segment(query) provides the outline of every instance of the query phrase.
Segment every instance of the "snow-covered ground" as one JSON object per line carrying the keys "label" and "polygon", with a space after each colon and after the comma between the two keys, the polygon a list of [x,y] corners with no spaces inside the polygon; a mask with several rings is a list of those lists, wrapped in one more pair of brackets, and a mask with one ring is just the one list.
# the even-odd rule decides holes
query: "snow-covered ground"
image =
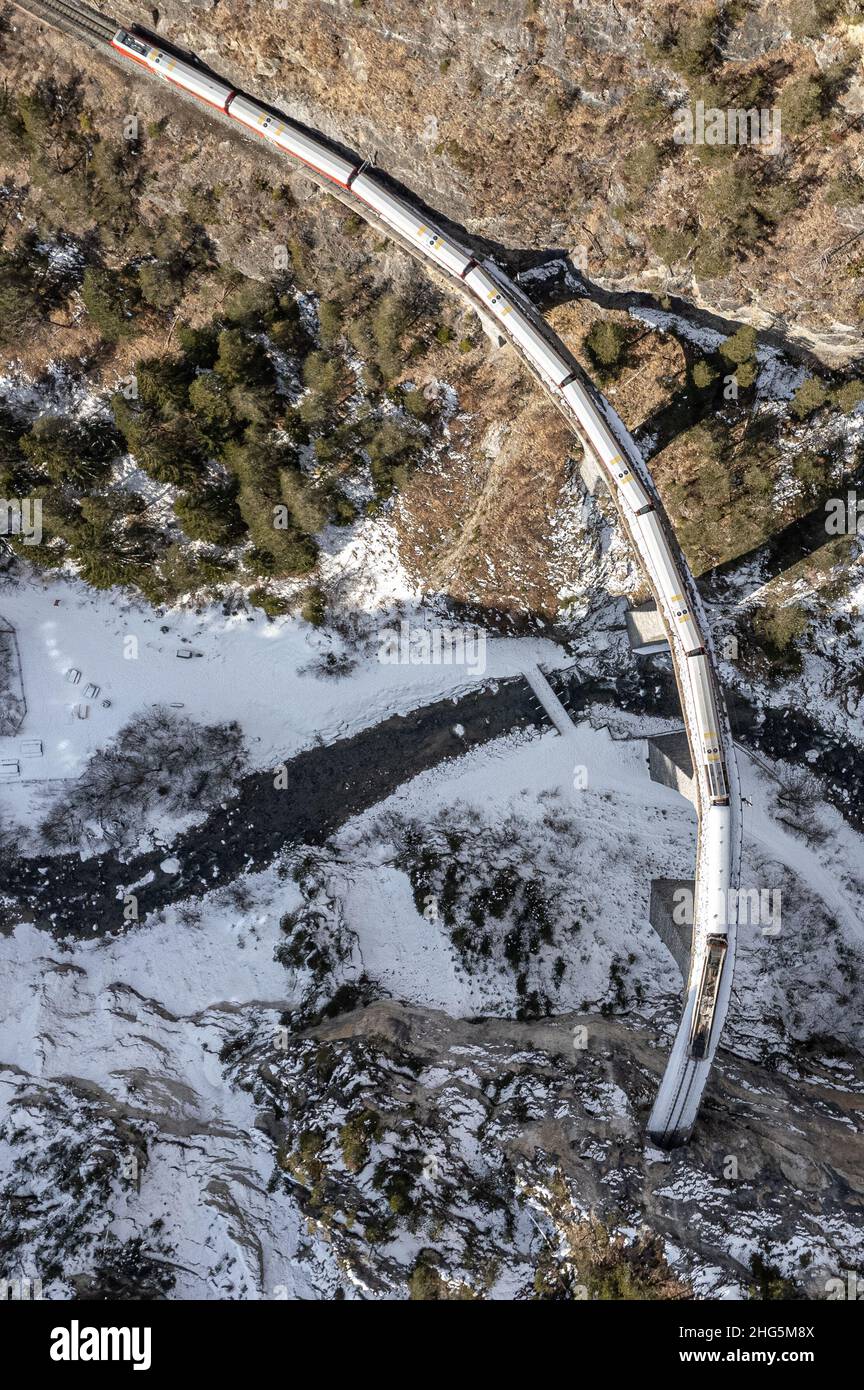
{"label": "snow-covered ground", "polygon": [[[326,1238],[310,1234],[301,1206],[282,1189],[276,1142],[261,1117],[262,1089],[288,1047],[291,1012],[326,1005],[339,988],[359,988],[455,1019],[511,1019],[534,992],[547,1015],[615,1015],[668,1036],[676,1020],[680,976],[646,917],[652,877],[690,877],[696,820],[689,803],[649,778],[640,721],[610,711],[618,736],[555,710],[558,732],[499,739],[409,780],[384,802],[347,823],[317,856],[323,914],[319,945],[336,947],[324,973],[273,958],[290,940],[282,919],[311,905],[295,856],[197,900],[182,901],[114,940],[57,943],[25,922],[0,935],[0,1100],[9,1117],[0,1146],[0,1197],[26,1192],[33,1200],[33,1222],[21,1221],[11,1274],[36,1276],[55,1260],[63,1273],[48,1283],[48,1296],[68,1297],[73,1273],[97,1268],[101,1252],[140,1237],[171,1266],[175,1297],[323,1297],[351,1287]],[[96,593],[68,576],[6,581],[0,589],[0,613],[17,631],[28,712],[17,736],[0,740],[0,761],[20,761],[21,780],[0,786],[0,806],[25,825],[53,780],[69,779],[138,711],[154,703],[175,705],[200,722],[238,720],[259,767],[488,680],[527,673],[539,689],[536,667],[568,664],[563,649],[546,639],[486,639],[482,672],[455,665],[380,663],[375,636],[400,619],[427,626],[446,621],[420,602],[398,563],[389,524],[378,519],[328,543],[324,579],[339,592],[341,626],[319,630],[294,617],[270,623],[260,613],[175,609],[161,615],[115,593]],[[814,1035],[854,1042],[861,1020],[861,991],[848,978],[861,962],[860,838],[832,810],[819,809],[817,835],[806,838],[778,821],[772,779],[744,759],[745,864],[761,886],[784,886],[780,943],[745,929],[727,1040],[743,1058],[775,1055]],[[502,869],[542,894],[551,932],[527,961],[515,965],[503,945],[510,918],[489,913],[495,949],[477,958],[467,954],[438,910],[420,911],[405,845],[415,835],[457,864],[458,910],[468,913]],[[423,1084],[453,1095],[450,1139],[466,1163],[480,1167],[483,1110],[430,1065]],[[623,1133],[636,1126],[633,1097],[602,1076],[579,1101],[580,1113]],[[716,1190],[718,1249],[755,1250],[755,1227],[745,1236],[722,1235],[725,1194]],[[696,1284],[709,1295],[728,1286],[728,1270],[699,1272]],[[238,1087],[229,1070],[249,1039],[254,1058]],[[330,653],[354,663],[339,680],[321,674]],[[83,1143],[79,1180],[68,1181],[69,1157]],[[22,742],[42,740],[42,758],[23,758]],[[835,1066],[831,1086],[839,1094],[854,1087]],[[473,1057],[464,1050],[464,1082],[470,1090]],[[531,1122],[549,1119],[547,1094]],[[668,1201],[675,1210],[683,1195],[670,1182]],[[612,1185],[617,1170],[611,1156],[604,1181]]]}
{"label": "snow-covered ground", "polygon": [[[507,639],[483,634],[484,646],[462,662],[414,664],[379,660],[380,634],[399,630],[400,613],[411,626],[452,629],[453,622],[422,608],[395,560],[386,522],[363,522],[358,535],[327,561],[328,579],[341,581],[367,634],[357,650],[336,634],[291,616],[270,622],[257,608],[226,616],[221,605],[198,610],[176,608],[162,614],[116,591],[101,593],[70,577],[29,578],[0,585],[0,615],[16,629],[28,713],[17,734],[0,739],[0,762],[19,763],[19,776],[0,785],[0,805],[22,824],[35,815],[34,795],[55,779],[76,777],[93,751],[105,746],[131,717],[154,703],[174,706],[200,722],[239,721],[247,740],[253,765],[269,767],[318,742],[329,743],[382,720],[495,679],[518,674],[539,660],[550,666],[568,664],[561,646],[542,638]],[[320,668],[330,654],[356,662],[344,678],[327,677]],[[34,741],[42,741],[42,756],[26,756]],[[74,686],[66,679],[70,670],[82,673]],[[100,688],[97,696],[84,697],[89,685]]]}
{"label": "snow-covered ground", "polygon": [[[291,1274],[291,1256],[302,1234],[298,1213],[286,1203],[268,1201],[266,1186],[273,1164],[272,1147],[255,1125],[255,1110],[248,1096],[227,1085],[219,1049],[250,1024],[268,1029],[278,1050],[281,1017],[302,995],[302,979],[273,960],[281,916],[301,901],[296,885],[274,868],[196,902],[182,904],[109,944],[88,942],[59,947],[27,923],[0,937],[0,969],[6,982],[0,1032],[3,1098],[19,1098],[38,1138],[40,1119],[30,1106],[35,1087],[61,1088],[61,1077],[94,1087],[128,1118],[140,1117],[148,1149],[135,1194],[116,1181],[103,1223],[121,1241],[161,1221],[180,1270],[175,1297],[278,1296],[273,1289],[286,1288],[291,1296],[316,1296],[303,1274]],[[601,906],[603,950],[583,947],[561,996],[562,1009],[604,989],[609,949],[637,949],[645,979],[675,989],[674,967],[633,903],[646,896],[626,858],[619,858],[612,874],[600,872],[601,842],[641,839],[640,864],[646,855],[663,870],[673,857],[682,871],[692,851],[692,814],[674,794],[649,782],[641,744],[617,742],[585,725],[571,743],[551,734],[537,740],[504,739],[413,780],[380,807],[350,823],[334,845],[344,926],[354,943],[339,980],[369,976],[380,991],[460,1015],[508,1011],[515,1002],[513,982],[495,963],[481,980],[465,974],[445,932],[417,914],[406,876],[387,866],[387,845],[375,836],[376,817],[387,812],[428,817],[461,801],[478,804],[491,824],[515,815],[526,829],[523,857],[537,856],[543,843],[544,793],[566,802],[585,826],[584,859],[574,867],[575,893]],[[0,1145],[0,1185],[14,1173],[20,1147]],[[35,1236],[21,1272],[38,1275],[40,1244]],[[588,788],[573,789],[574,758],[589,768]],[[72,1116],[57,1125],[58,1142],[75,1131]]]}
{"label": "snow-covered ground", "polygon": [[[133,1146],[147,1155],[133,1169],[134,1183],[109,1167],[109,1190],[95,1195],[87,1229],[94,1246],[144,1235],[148,1247],[169,1250],[177,1297],[322,1297],[345,1285],[325,1240],[309,1237],[298,1206],[272,1190],[274,1143],[258,1125],[254,1097],[230,1084],[225,1062],[246,1037],[257,1039],[256,1066],[282,1055],[285,1013],[298,1006],[309,983],[304,972],[275,962],[282,916],[302,904],[301,891],[289,872],[274,866],[200,899],[179,904],[118,939],[58,945],[26,923],[0,938],[0,970],[5,982],[0,1034],[0,1084],[17,1138],[0,1146],[0,1186],[38,1192],[44,1219],[16,1254],[21,1273],[38,1276],[56,1230],[79,1208],[81,1194],[67,1194],[46,1156],[46,1103],[57,1153],[108,1126],[103,1147],[122,1168]],[[384,803],[349,822],[319,856],[326,899],[346,950],[321,996],[365,978],[374,992],[456,1017],[511,1017],[520,1002],[512,969],[500,956],[468,970],[442,922],[418,911],[407,875],[393,863],[393,826],[413,822],[432,827],[453,823],[465,832],[466,871],[480,882],[503,866],[472,858],[471,832],[496,835],[509,846],[503,858],[548,891],[557,911],[554,947],[568,958],[552,1013],[595,1012],[613,998],[612,961],[622,962],[628,1024],[674,1019],[679,980],[671,959],[645,918],[651,875],[685,876],[693,860],[694,816],[687,802],[649,779],[642,740],[617,740],[584,722],[567,735],[504,738],[414,778]],[[740,958],[739,1027],[729,1037],[746,1054],[758,1038],[783,1046],[777,1020],[793,1013],[795,1033],[826,1032],[840,1011],[844,980],[823,973],[803,934],[810,908],[806,901],[783,916],[784,950],[752,931]],[[745,765],[749,849],[808,877],[848,949],[861,935],[851,883],[859,840],[830,812],[829,840],[810,847],[772,820],[770,778]],[[582,1102],[586,1114],[632,1128],[631,1099],[610,1081],[593,1086]],[[473,1163],[482,1114],[450,1117]],[[67,1270],[92,1264],[86,1241],[60,1259]],[[709,1296],[729,1283],[719,1266],[698,1276]],[[753,1232],[720,1239],[718,1248],[757,1248]],[[693,1196],[692,1183],[680,1183],[668,1195],[673,1208]],[[711,1196],[720,1230],[725,1219],[722,1190]],[[760,1031],[757,1009],[767,1004],[772,1025]],[[59,1278],[46,1289],[48,1296],[66,1296]],[[766,950],[770,951],[770,991],[765,993]],[[465,1053],[466,1084],[473,1060]]]}
{"label": "snow-covered ground", "polygon": [[[552,732],[531,741],[502,740],[411,780],[379,806],[350,822],[334,841],[333,891],[343,898],[345,920],[357,935],[362,968],[395,997],[465,1016],[514,1013],[519,1006],[514,975],[497,955],[481,968],[466,970],[442,923],[418,913],[406,874],[391,867],[387,825],[407,822],[429,827],[454,824],[465,834],[464,877],[479,887],[510,865],[525,879],[560,887],[559,936],[545,951],[549,963],[563,952],[567,968],[554,994],[556,1011],[598,1006],[608,993],[611,959],[633,957],[625,969],[632,989],[638,984],[655,1000],[675,994],[680,986],[673,961],[647,921],[651,876],[688,876],[695,852],[695,818],[690,805],[675,793],[649,779],[643,741],[612,741],[606,732],[581,723],[566,741]],[[506,827],[493,862],[483,857],[483,830]],[[551,814],[558,824],[554,831],[547,822]]]}

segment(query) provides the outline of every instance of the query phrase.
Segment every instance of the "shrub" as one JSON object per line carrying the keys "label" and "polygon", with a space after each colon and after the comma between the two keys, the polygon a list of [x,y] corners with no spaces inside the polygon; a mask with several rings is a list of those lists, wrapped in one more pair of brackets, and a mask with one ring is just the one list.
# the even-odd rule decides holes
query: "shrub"
{"label": "shrub", "polygon": [[719,10],[710,10],[688,18],[676,27],[668,29],[659,46],[659,55],[684,77],[693,81],[705,75],[713,65],[719,53],[719,37],[720,17]]}
{"label": "shrub", "polygon": [[755,210],[758,194],[757,186],[750,174],[740,168],[733,167],[721,170],[712,177],[705,190],[704,197],[706,208],[709,213],[735,231],[736,235],[748,243],[756,239],[760,229]]}
{"label": "shrub", "polygon": [[843,0],[791,0],[789,7],[789,14],[792,36],[797,39],[818,37],[831,27],[838,13],[843,7]]}
{"label": "shrub", "polygon": [[689,231],[661,226],[654,226],[648,232],[649,243],[658,256],[670,267],[683,262],[695,246],[695,236]]}
{"label": "shrub", "polygon": [[141,298],[147,304],[160,311],[167,312],[175,307],[183,293],[183,281],[174,268],[166,261],[145,261],[138,267],[137,278]]}
{"label": "shrub", "polygon": [[402,402],[406,410],[417,419],[424,420],[429,412],[429,404],[421,390],[415,388],[405,392],[402,398]]}
{"label": "shrub", "polygon": [[744,362],[738,365],[734,373],[737,384],[742,389],[748,389],[754,385],[758,376],[758,364],[755,358]]}
{"label": "shrub", "polygon": [[311,535],[321,530],[329,521],[329,509],[326,499],[305,476],[296,470],[287,468],[280,471],[280,489],[282,500],[288,508],[295,524],[302,531]]}
{"label": "shrub", "polygon": [[287,599],[258,585],[249,592],[249,599],[252,604],[260,608],[271,621],[290,612],[290,604]]}
{"label": "shrub", "polygon": [[799,134],[812,124],[821,118],[823,103],[823,91],[819,81],[807,75],[802,75],[787,82],[780,91],[779,100],[782,116],[782,129],[789,134]]}
{"label": "shrub", "polygon": [[613,320],[598,319],[593,323],[584,340],[584,346],[593,364],[607,373],[622,366],[629,335],[626,326]]}
{"label": "shrub", "polygon": [[303,380],[308,392],[299,405],[299,415],[304,424],[312,428],[324,428],[336,420],[342,403],[350,387],[344,365],[340,358],[320,352],[313,352],[305,360],[303,370]]}
{"label": "shrub", "polygon": [[253,487],[264,493],[275,503],[279,501],[279,469],[297,467],[296,451],[289,442],[274,439],[267,432],[251,427],[245,431],[242,442],[232,442],[225,451],[225,465],[245,484]]}
{"label": "shrub", "polygon": [[795,209],[799,204],[799,192],[797,186],[791,181],[779,181],[762,188],[756,203],[756,210],[766,224],[766,228],[772,228],[783,222]]}
{"label": "shrub", "polygon": [[393,291],[381,296],[374,310],[372,318],[372,328],[376,349],[376,363],[385,381],[389,380],[398,374],[402,364],[401,340],[407,329],[408,312],[405,302]]}
{"label": "shrub", "polygon": [[829,397],[829,392],[824,382],[816,377],[809,377],[797,388],[790,405],[790,411],[798,420],[803,420],[824,406]]}
{"label": "shrub", "polygon": [[372,477],[379,497],[383,497],[404,484],[408,467],[414,456],[417,441],[416,436],[409,428],[393,418],[388,418],[379,428],[367,446],[371,464]]}
{"label": "shrub", "polygon": [[321,301],[319,305],[319,328],[322,343],[328,346],[332,346],[342,333],[342,317],[343,311],[341,303],[335,299],[327,299]]}
{"label": "shrub", "polygon": [[750,630],[753,638],[772,662],[785,669],[797,669],[801,662],[801,656],[796,644],[808,625],[807,613],[800,604],[775,601],[755,609],[750,615]]}
{"label": "shrub", "polygon": [[730,239],[715,232],[709,232],[698,244],[693,264],[697,276],[708,279],[714,279],[724,276],[730,271],[734,257],[734,251]]}
{"label": "shrub", "polygon": [[656,144],[648,143],[636,147],[629,152],[623,161],[622,172],[625,183],[632,192],[643,195],[658,177],[663,163],[663,154]]}
{"label": "shrub", "polygon": [[789,1301],[801,1297],[792,1279],[783,1276],[779,1269],[766,1263],[762,1256],[758,1253],[751,1256],[750,1267],[753,1280],[749,1288],[749,1297],[754,1300],[763,1301]]}
{"label": "shrub", "polygon": [[830,461],[811,450],[805,450],[796,456],[793,466],[794,475],[803,486],[808,496],[813,500],[823,491],[830,479]]}
{"label": "shrub", "polygon": [[364,1107],[356,1114],[348,1118],[339,1130],[339,1142],[345,1166],[349,1172],[357,1174],[367,1165],[371,1143],[379,1137],[381,1130],[380,1118],[377,1112]]}
{"label": "shrub", "polygon": [[829,181],[826,190],[826,197],[829,202],[840,207],[859,206],[864,200],[864,178],[850,170],[846,170],[837,177]]}
{"label": "shrub", "polygon": [[424,1248],[418,1255],[408,1281],[409,1298],[414,1301],[435,1301],[447,1298],[447,1286],[434,1264],[435,1252]]}
{"label": "shrub", "polygon": [[[84,191],[87,212],[103,227],[110,229],[115,234],[120,234],[134,219],[135,200],[133,194],[137,172],[130,157],[131,148],[129,142],[121,144],[98,138],[92,146],[86,166],[86,180]],[[65,190],[74,181],[62,180],[65,202]]]}
{"label": "shrub", "polygon": [[244,483],[240,488],[238,505],[256,549],[254,557],[250,556],[256,572],[288,577],[301,576],[309,573],[315,566],[318,551],[313,539],[292,525],[284,528],[275,526],[276,514],[273,500],[256,487]]}
{"label": "shrub", "polygon": [[845,383],[834,392],[834,400],[838,407],[846,413],[851,413],[864,398],[864,380],[856,378]]}
{"label": "shrub", "polygon": [[662,121],[668,120],[669,109],[661,91],[652,85],[638,87],[630,98],[629,105],[629,113],[639,125],[648,128],[656,126]]}
{"label": "shrub", "polygon": [[725,339],[719,346],[719,352],[726,361],[734,365],[740,365],[755,358],[757,343],[757,334],[755,329],[748,325],[743,325],[736,332]]}
{"label": "shrub", "polygon": [[692,370],[692,378],[694,386],[700,390],[705,390],[711,386],[713,382],[717,379],[718,373],[704,357],[695,363]]}
{"label": "shrub", "polygon": [[797,197],[790,183],[756,183],[752,175],[736,164],[713,175],[703,194],[702,223],[706,230],[700,237],[694,264],[698,275],[715,277],[727,273],[736,257],[768,236],[774,227],[796,204]]}
{"label": "shrub", "polygon": [[305,621],[316,627],[324,624],[326,617],[326,595],[320,586],[315,585],[306,590],[301,608],[301,615]]}
{"label": "shrub", "polygon": [[135,297],[121,275],[107,269],[88,267],[84,275],[81,291],[82,300],[88,313],[104,339],[114,342],[130,336],[134,330],[132,312],[135,302]]}

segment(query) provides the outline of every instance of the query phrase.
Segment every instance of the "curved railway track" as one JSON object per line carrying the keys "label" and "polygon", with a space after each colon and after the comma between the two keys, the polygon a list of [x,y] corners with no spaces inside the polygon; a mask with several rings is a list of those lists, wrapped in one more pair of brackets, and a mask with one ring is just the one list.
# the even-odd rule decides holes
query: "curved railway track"
{"label": "curved railway track", "polygon": [[[696,588],[645,462],[625,427],[527,298],[492,261],[476,258],[462,242],[421,217],[404,194],[394,197],[355,156],[353,164],[314,132],[304,132],[290,118],[234,89],[193,56],[135,30],[123,31],[111,19],[77,0],[15,0],[18,8],[104,51],[128,70],[130,58],[157,80],[166,80],[200,108],[206,101],[209,113],[266,140],[277,156],[299,160],[305,173],[436,271],[510,341],[582,443],[598,460],[627,535],[652,590],[667,633],[694,768],[699,821],[691,962],[681,1020],[647,1128],[651,1140],[665,1146],[685,1142],[691,1132],[727,1009],[734,967],[735,923],[719,916],[711,895],[717,883],[737,887],[741,839],[740,797],[734,747],[705,617]],[[704,997],[703,965],[722,939],[723,953],[713,979],[711,999]],[[643,512],[655,518],[652,532]],[[706,735],[706,712],[713,729]],[[635,509],[634,497],[646,505]],[[707,1014],[707,1029],[698,1024]]]}

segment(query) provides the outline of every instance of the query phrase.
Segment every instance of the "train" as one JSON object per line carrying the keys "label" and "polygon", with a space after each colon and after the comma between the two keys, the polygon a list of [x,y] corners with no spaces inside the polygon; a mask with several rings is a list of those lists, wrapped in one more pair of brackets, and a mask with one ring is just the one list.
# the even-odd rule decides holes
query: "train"
{"label": "train", "polygon": [[[729,779],[720,734],[718,703],[708,651],[688,594],[688,585],[673,552],[653,496],[647,472],[626,456],[604,409],[581,376],[544,335],[517,297],[451,235],[420,216],[414,207],[395,194],[363,163],[341,154],[282,115],[277,115],[207,70],[197,66],[133,30],[119,29],[110,43],[119,54],[216,109],[367,205],[388,225],[450,275],[462,281],[533,366],[550,391],[562,399],[584,445],[599,462],[645,562],[679,658],[676,664],[696,762],[699,758],[707,795],[700,823],[700,837],[704,844],[702,883],[708,902],[726,901],[731,861],[731,839]],[[690,1057],[702,1059],[710,1036],[725,951],[725,922],[711,920],[704,967],[694,1009],[690,1038]]]}
{"label": "train", "polygon": [[696,997],[689,1036],[689,1048],[691,1057],[695,1060],[704,1060],[709,1048],[719,982],[728,947],[726,934],[712,933],[707,939],[699,986]]}

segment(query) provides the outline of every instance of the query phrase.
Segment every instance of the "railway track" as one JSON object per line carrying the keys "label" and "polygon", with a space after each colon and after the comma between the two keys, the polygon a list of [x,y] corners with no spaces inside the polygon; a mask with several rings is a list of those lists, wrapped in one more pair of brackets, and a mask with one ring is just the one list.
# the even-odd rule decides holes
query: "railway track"
{"label": "railway track", "polygon": [[35,16],[64,33],[84,41],[94,47],[109,45],[119,26],[112,19],[78,0],[28,0],[27,5],[14,0],[15,7],[30,15]]}
{"label": "railway track", "polygon": [[[712,858],[722,851],[724,867],[736,887],[741,835],[740,799],[733,741],[700,598],[644,460],[628,431],[521,290],[479,250],[469,263],[465,239],[451,237],[453,252],[468,267],[460,273],[434,253],[447,242],[411,198],[401,194],[409,228],[392,212],[399,202],[392,197],[379,212],[383,190],[361,192],[363,166],[347,164],[314,131],[303,136],[291,119],[229,87],[219,75],[198,65],[194,55],[182,54],[155,36],[122,34],[112,48],[118,25],[80,0],[15,0],[19,8],[95,47],[104,46],[115,61],[132,58],[158,80],[166,79],[201,111],[201,100],[208,102],[208,112],[236,130],[238,121],[262,135],[261,124],[294,128],[295,148],[287,150],[268,146],[276,158],[299,159],[304,173],[422,261],[471,304],[518,353],[589,452],[598,452],[590,431],[602,425],[618,451],[610,462],[597,455],[626,532],[655,597],[668,637],[697,783],[697,885],[690,970],[684,1011],[648,1127],[654,1141],[669,1144],[684,1142],[691,1131],[729,1001],[734,955],[734,924],[729,924],[728,952],[711,997],[711,1012],[703,1054],[691,1053],[689,1041],[709,931],[718,929],[710,902]],[[689,652],[665,608],[671,588],[654,574],[651,545],[644,551],[616,483],[627,467],[653,502],[642,510],[655,513],[664,536],[677,601],[685,593],[690,611],[698,620],[693,639],[705,644]],[[700,687],[713,692],[715,739],[722,751],[728,773],[730,832],[706,834],[706,807],[711,817],[714,796],[699,736],[702,693],[692,691],[685,656],[704,659],[709,673]],[[572,372],[555,391],[531,355],[543,352],[539,337]],[[486,292],[499,304],[503,297],[516,311],[510,320],[495,317],[485,299]],[[535,347],[523,345],[523,331],[511,326],[521,320],[533,324]],[[571,405],[561,387],[578,378],[583,394]],[[318,152],[310,158],[296,151],[296,141]],[[429,252],[409,232],[429,235]],[[486,290],[469,281],[484,278]],[[346,172],[333,175],[334,164]]]}

